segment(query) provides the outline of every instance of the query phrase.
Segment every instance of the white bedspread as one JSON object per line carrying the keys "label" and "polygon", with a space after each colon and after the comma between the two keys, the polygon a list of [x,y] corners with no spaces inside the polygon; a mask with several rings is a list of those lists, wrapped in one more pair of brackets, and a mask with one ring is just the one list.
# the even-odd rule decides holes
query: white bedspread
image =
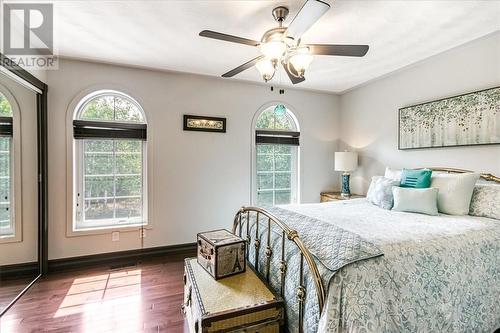
{"label": "white bedspread", "polygon": [[481,217],[440,215],[434,216],[382,210],[363,199],[317,204],[288,205],[283,208],[330,223],[355,233],[379,246],[384,251],[384,256],[359,262],[346,266],[336,273],[329,286],[328,298],[320,323],[319,332],[490,332],[500,327],[500,221]]}

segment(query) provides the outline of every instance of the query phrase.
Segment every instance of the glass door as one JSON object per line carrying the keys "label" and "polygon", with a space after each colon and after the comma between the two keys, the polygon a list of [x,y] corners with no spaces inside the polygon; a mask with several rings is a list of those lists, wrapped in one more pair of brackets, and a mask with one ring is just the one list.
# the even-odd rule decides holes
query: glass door
{"label": "glass door", "polygon": [[[40,212],[45,212],[39,205],[44,195],[44,191],[40,191],[41,167],[39,156],[41,146],[39,140],[40,132],[40,93],[12,72],[3,68],[0,72],[0,317],[4,313],[42,273],[41,257],[42,233],[39,227],[41,221]],[[18,69],[17,73],[24,72]]]}

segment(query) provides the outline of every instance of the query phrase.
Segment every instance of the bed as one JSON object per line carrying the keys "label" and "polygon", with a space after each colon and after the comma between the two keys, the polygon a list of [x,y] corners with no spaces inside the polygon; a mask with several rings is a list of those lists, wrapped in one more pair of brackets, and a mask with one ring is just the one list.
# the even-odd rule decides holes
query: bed
{"label": "bed", "polygon": [[[362,199],[316,204],[292,205],[268,208],[242,207],[235,216],[233,231],[248,240],[247,260],[270,286],[281,294],[285,301],[288,332],[492,332],[500,326],[500,220],[481,217],[444,215],[432,216],[383,210]],[[483,179],[500,181],[492,175],[483,175]]]}

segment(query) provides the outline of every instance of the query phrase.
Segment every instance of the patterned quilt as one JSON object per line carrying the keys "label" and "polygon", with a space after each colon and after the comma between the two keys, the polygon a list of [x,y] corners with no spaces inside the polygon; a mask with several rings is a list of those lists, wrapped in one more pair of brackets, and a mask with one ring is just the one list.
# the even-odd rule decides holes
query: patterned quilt
{"label": "patterned quilt", "polygon": [[[441,215],[437,216],[387,211],[372,205],[363,199],[318,204],[290,205],[274,208],[272,213],[299,232],[300,237],[315,257],[328,294],[323,314],[320,319],[311,278],[306,278],[306,310],[305,314],[306,332],[490,332],[500,327],[500,220],[476,217]],[[292,268],[298,264],[298,253],[287,256],[289,264],[285,286],[289,331],[297,332],[297,306],[295,294],[299,271]],[[259,254],[259,271],[264,272],[265,229],[259,230],[262,245]],[[273,254],[280,253],[279,231],[272,232],[274,240]],[[279,273],[271,274],[271,285],[279,290]],[[271,263],[278,268],[279,256],[273,255]],[[255,249],[250,247],[250,259],[255,257]]]}
{"label": "patterned quilt", "polygon": [[[296,230],[304,244],[314,257],[321,275],[324,286],[328,285],[334,273],[344,266],[358,261],[376,257],[384,254],[378,247],[362,238],[357,234],[336,226],[295,212],[277,207],[272,207],[267,209],[271,213],[285,223],[292,229]],[[291,241],[285,241],[287,269],[285,288],[285,297],[287,309],[287,319],[289,332],[298,332],[298,316],[297,289],[300,277],[299,262],[300,254],[297,247]],[[304,260],[304,267],[306,274],[306,296],[304,320],[305,332],[316,332],[319,319],[319,309],[315,287],[307,266]],[[271,241],[274,255],[272,256],[270,274],[270,284],[276,291],[280,290],[281,284],[279,266],[282,234],[281,229],[272,226]],[[265,276],[266,272],[265,259],[265,249],[267,245],[267,219],[261,215],[259,226],[259,239],[261,243],[258,260],[258,270]],[[250,232],[252,240],[250,244],[254,244],[255,234],[255,214],[251,218],[251,227]],[[249,258],[255,258],[255,248],[251,245]]]}

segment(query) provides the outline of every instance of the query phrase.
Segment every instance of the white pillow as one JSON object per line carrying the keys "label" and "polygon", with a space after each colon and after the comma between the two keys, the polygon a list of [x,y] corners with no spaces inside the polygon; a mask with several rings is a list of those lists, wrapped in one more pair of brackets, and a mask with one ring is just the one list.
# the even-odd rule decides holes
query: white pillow
{"label": "white pillow", "polygon": [[472,195],[475,183],[479,178],[479,174],[474,173],[454,174],[449,174],[444,173],[440,174],[433,174],[431,178],[431,183],[430,187],[439,189],[437,203],[439,212],[454,215],[464,215],[468,214]]}
{"label": "white pillow", "polygon": [[393,204],[393,200],[392,187],[399,185],[399,181],[394,180],[386,178],[382,176],[373,176],[371,183],[368,190],[367,196],[367,200],[371,203],[381,208],[388,210],[392,208]]}
{"label": "white pillow", "polygon": [[396,169],[388,167],[386,167],[384,177],[387,178],[400,181],[401,179],[402,169]]}
{"label": "white pillow", "polygon": [[438,193],[438,188],[411,188],[393,187],[394,205],[392,209],[396,211],[420,213],[430,215],[438,215],[437,201]]}

